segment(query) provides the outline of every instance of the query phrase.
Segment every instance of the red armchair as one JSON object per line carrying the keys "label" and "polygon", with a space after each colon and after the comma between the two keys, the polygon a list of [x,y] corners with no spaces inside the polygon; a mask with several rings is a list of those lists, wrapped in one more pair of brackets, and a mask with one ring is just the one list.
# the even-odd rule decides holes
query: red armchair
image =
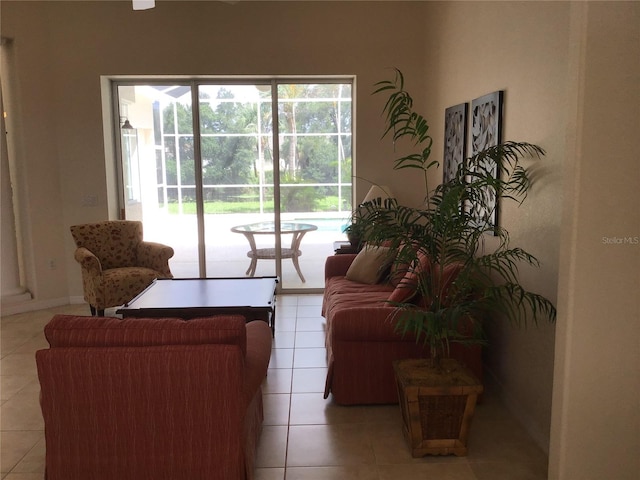
{"label": "red armchair", "polygon": [[248,323],[241,316],[223,316],[190,320],[172,319],[141,319],[121,320],[113,318],[56,315],[44,329],[51,348],[36,352],[36,360],[41,389],[41,405],[45,426],[47,480],[157,480],[161,479],[218,480],[241,480],[253,478],[256,449],[263,418],[261,383],[266,375],[271,351],[271,331],[265,322],[256,321]]}

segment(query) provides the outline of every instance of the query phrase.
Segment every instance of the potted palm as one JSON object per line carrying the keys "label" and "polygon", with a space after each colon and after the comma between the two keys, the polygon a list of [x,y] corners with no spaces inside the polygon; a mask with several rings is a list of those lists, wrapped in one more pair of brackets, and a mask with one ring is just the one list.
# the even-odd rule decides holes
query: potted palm
{"label": "potted palm", "polygon": [[343,228],[343,233],[347,234],[347,238],[350,243],[353,250],[357,252],[361,249],[362,243],[366,233],[366,228],[367,222],[360,222],[360,210],[356,209],[351,215],[349,223]]}
{"label": "potted palm", "polygon": [[[432,140],[428,132],[428,122],[414,110],[412,96],[405,90],[402,73],[396,69],[394,79],[377,83],[374,94],[389,94],[384,109],[387,127],[384,136],[391,135],[394,142],[407,139],[417,151],[395,160],[394,169],[413,169],[425,178],[426,203],[418,207],[403,206],[393,199],[385,200],[390,208],[380,209],[373,203],[363,204],[359,221],[368,223],[366,242],[377,244],[386,243],[397,251],[395,269],[413,272],[402,286],[411,292],[405,297],[422,299],[393,302],[396,329],[403,334],[413,333],[417,339],[430,347],[431,359],[419,363],[421,377],[428,376],[427,385],[435,385],[436,397],[442,397],[447,388],[467,392],[466,418],[448,422],[447,432],[457,425],[462,429],[455,438],[442,439],[432,432],[425,432],[434,421],[416,420],[416,411],[403,413],[405,433],[410,441],[414,455],[454,453],[460,455],[466,454],[466,437],[477,394],[481,391],[461,365],[447,358],[451,343],[484,343],[484,325],[489,321],[504,319],[522,325],[542,319],[554,322],[556,314],[555,306],[547,298],[525,289],[519,282],[518,267],[523,264],[538,267],[539,263],[535,256],[511,244],[507,230],[492,223],[492,210],[497,203],[491,197],[501,201],[523,202],[531,185],[530,177],[520,160],[529,157],[538,158],[545,154],[539,146],[523,142],[507,142],[480,152],[462,162],[453,178],[430,190],[427,182],[429,170],[439,163],[430,159]],[[497,247],[487,250],[485,242],[487,233],[497,236]],[[411,402],[406,393],[399,390],[401,403],[408,407]],[[399,383],[403,374],[401,366],[396,365]],[[458,389],[462,377],[467,388]],[[412,425],[421,432],[411,432]]]}
{"label": "potted palm", "polygon": [[355,251],[359,251],[362,247],[365,241],[368,236],[373,224],[375,224],[377,215],[376,211],[391,207],[393,205],[388,197],[383,198],[379,197],[368,200],[366,198],[365,201],[357,206],[351,214],[349,223],[343,229],[343,233],[345,233],[352,247]]}

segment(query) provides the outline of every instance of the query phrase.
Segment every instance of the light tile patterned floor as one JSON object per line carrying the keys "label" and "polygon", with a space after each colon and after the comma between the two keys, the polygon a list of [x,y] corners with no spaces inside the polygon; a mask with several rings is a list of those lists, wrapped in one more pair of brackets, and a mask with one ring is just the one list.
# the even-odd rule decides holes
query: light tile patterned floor
{"label": "light tile patterned floor", "polygon": [[[278,317],[275,340],[268,375],[263,386],[265,413],[265,421],[258,452],[256,480],[331,480],[335,479],[374,480],[434,479],[443,480],[546,480],[547,457],[508,412],[489,388],[482,404],[477,407],[471,430],[468,457],[436,457],[412,458],[402,436],[398,406],[372,406],[342,407],[322,398],[326,368],[323,327],[325,321],[320,315],[321,295],[287,295],[278,297]],[[35,367],[34,352],[47,346],[41,330],[54,313],[89,314],[86,304],[61,307],[3,317],[1,325],[0,456],[0,480],[39,480],[43,478],[45,450],[43,424],[38,402],[39,388]]]}

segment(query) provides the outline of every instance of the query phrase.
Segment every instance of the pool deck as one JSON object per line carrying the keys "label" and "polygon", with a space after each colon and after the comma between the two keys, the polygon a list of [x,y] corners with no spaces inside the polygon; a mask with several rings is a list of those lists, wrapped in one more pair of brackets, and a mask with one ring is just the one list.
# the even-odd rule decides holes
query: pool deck
{"label": "pool deck", "polygon": [[[302,283],[293,266],[291,260],[285,259],[282,263],[282,289],[318,291],[324,287],[324,264],[327,256],[334,254],[333,242],[347,239],[341,230],[348,217],[347,213],[338,214],[333,218],[306,213],[281,215],[282,221],[294,221],[315,224],[319,229],[306,234],[302,241],[299,262],[306,281]],[[226,215],[205,215],[205,232],[207,277],[244,277],[251,261],[247,256],[249,245],[245,237],[231,231],[233,226],[274,219],[272,215],[230,214]],[[176,278],[198,277],[197,244],[197,227],[195,215],[172,215],[160,214],[153,218],[144,218],[144,236],[146,241],[156,241],[172,246],[176,254],[170,261],[171,270]],[[258,260],[255,276],[266,276],[275,275],[275,261],[267,260]],[[275,236],[263,235],[255,237],[258,248],[275,247]],[[291,235],[283,235],[283,246],[288,246],[291,239]]]}

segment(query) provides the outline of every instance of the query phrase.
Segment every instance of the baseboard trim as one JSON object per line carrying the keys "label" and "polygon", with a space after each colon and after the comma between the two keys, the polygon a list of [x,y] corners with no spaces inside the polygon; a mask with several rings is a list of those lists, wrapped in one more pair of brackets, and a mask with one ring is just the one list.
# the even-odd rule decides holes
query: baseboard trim
{"label": "baseboard trim", "polygon": [[23,290],[21,292],[13,294],[3,294],[1,298],[1,305],[8,306],[16,304],[20,304],[28,301],[32,299],[31,294],[28,292]]}
{"label": "baseboard trim", "polygon": [[548,457],[550,448],[550,438],[541,431],[523,407],[514,398],[491,370],[484,364],[485,383],[487,380],[492,383],[494,390],[499,396],[510,413],[517,419],[533,440],[544,452]]}
{"label": "baseboard trim", "polygon": [[75,296],[71,297],[65,297],[43,300],[29,299],[25,301],[17,303],[2,304],[0,307],[0,315],[5,316],[45,309],[50,308],[72,304],[81,304],[85,303],[83,296]]}

